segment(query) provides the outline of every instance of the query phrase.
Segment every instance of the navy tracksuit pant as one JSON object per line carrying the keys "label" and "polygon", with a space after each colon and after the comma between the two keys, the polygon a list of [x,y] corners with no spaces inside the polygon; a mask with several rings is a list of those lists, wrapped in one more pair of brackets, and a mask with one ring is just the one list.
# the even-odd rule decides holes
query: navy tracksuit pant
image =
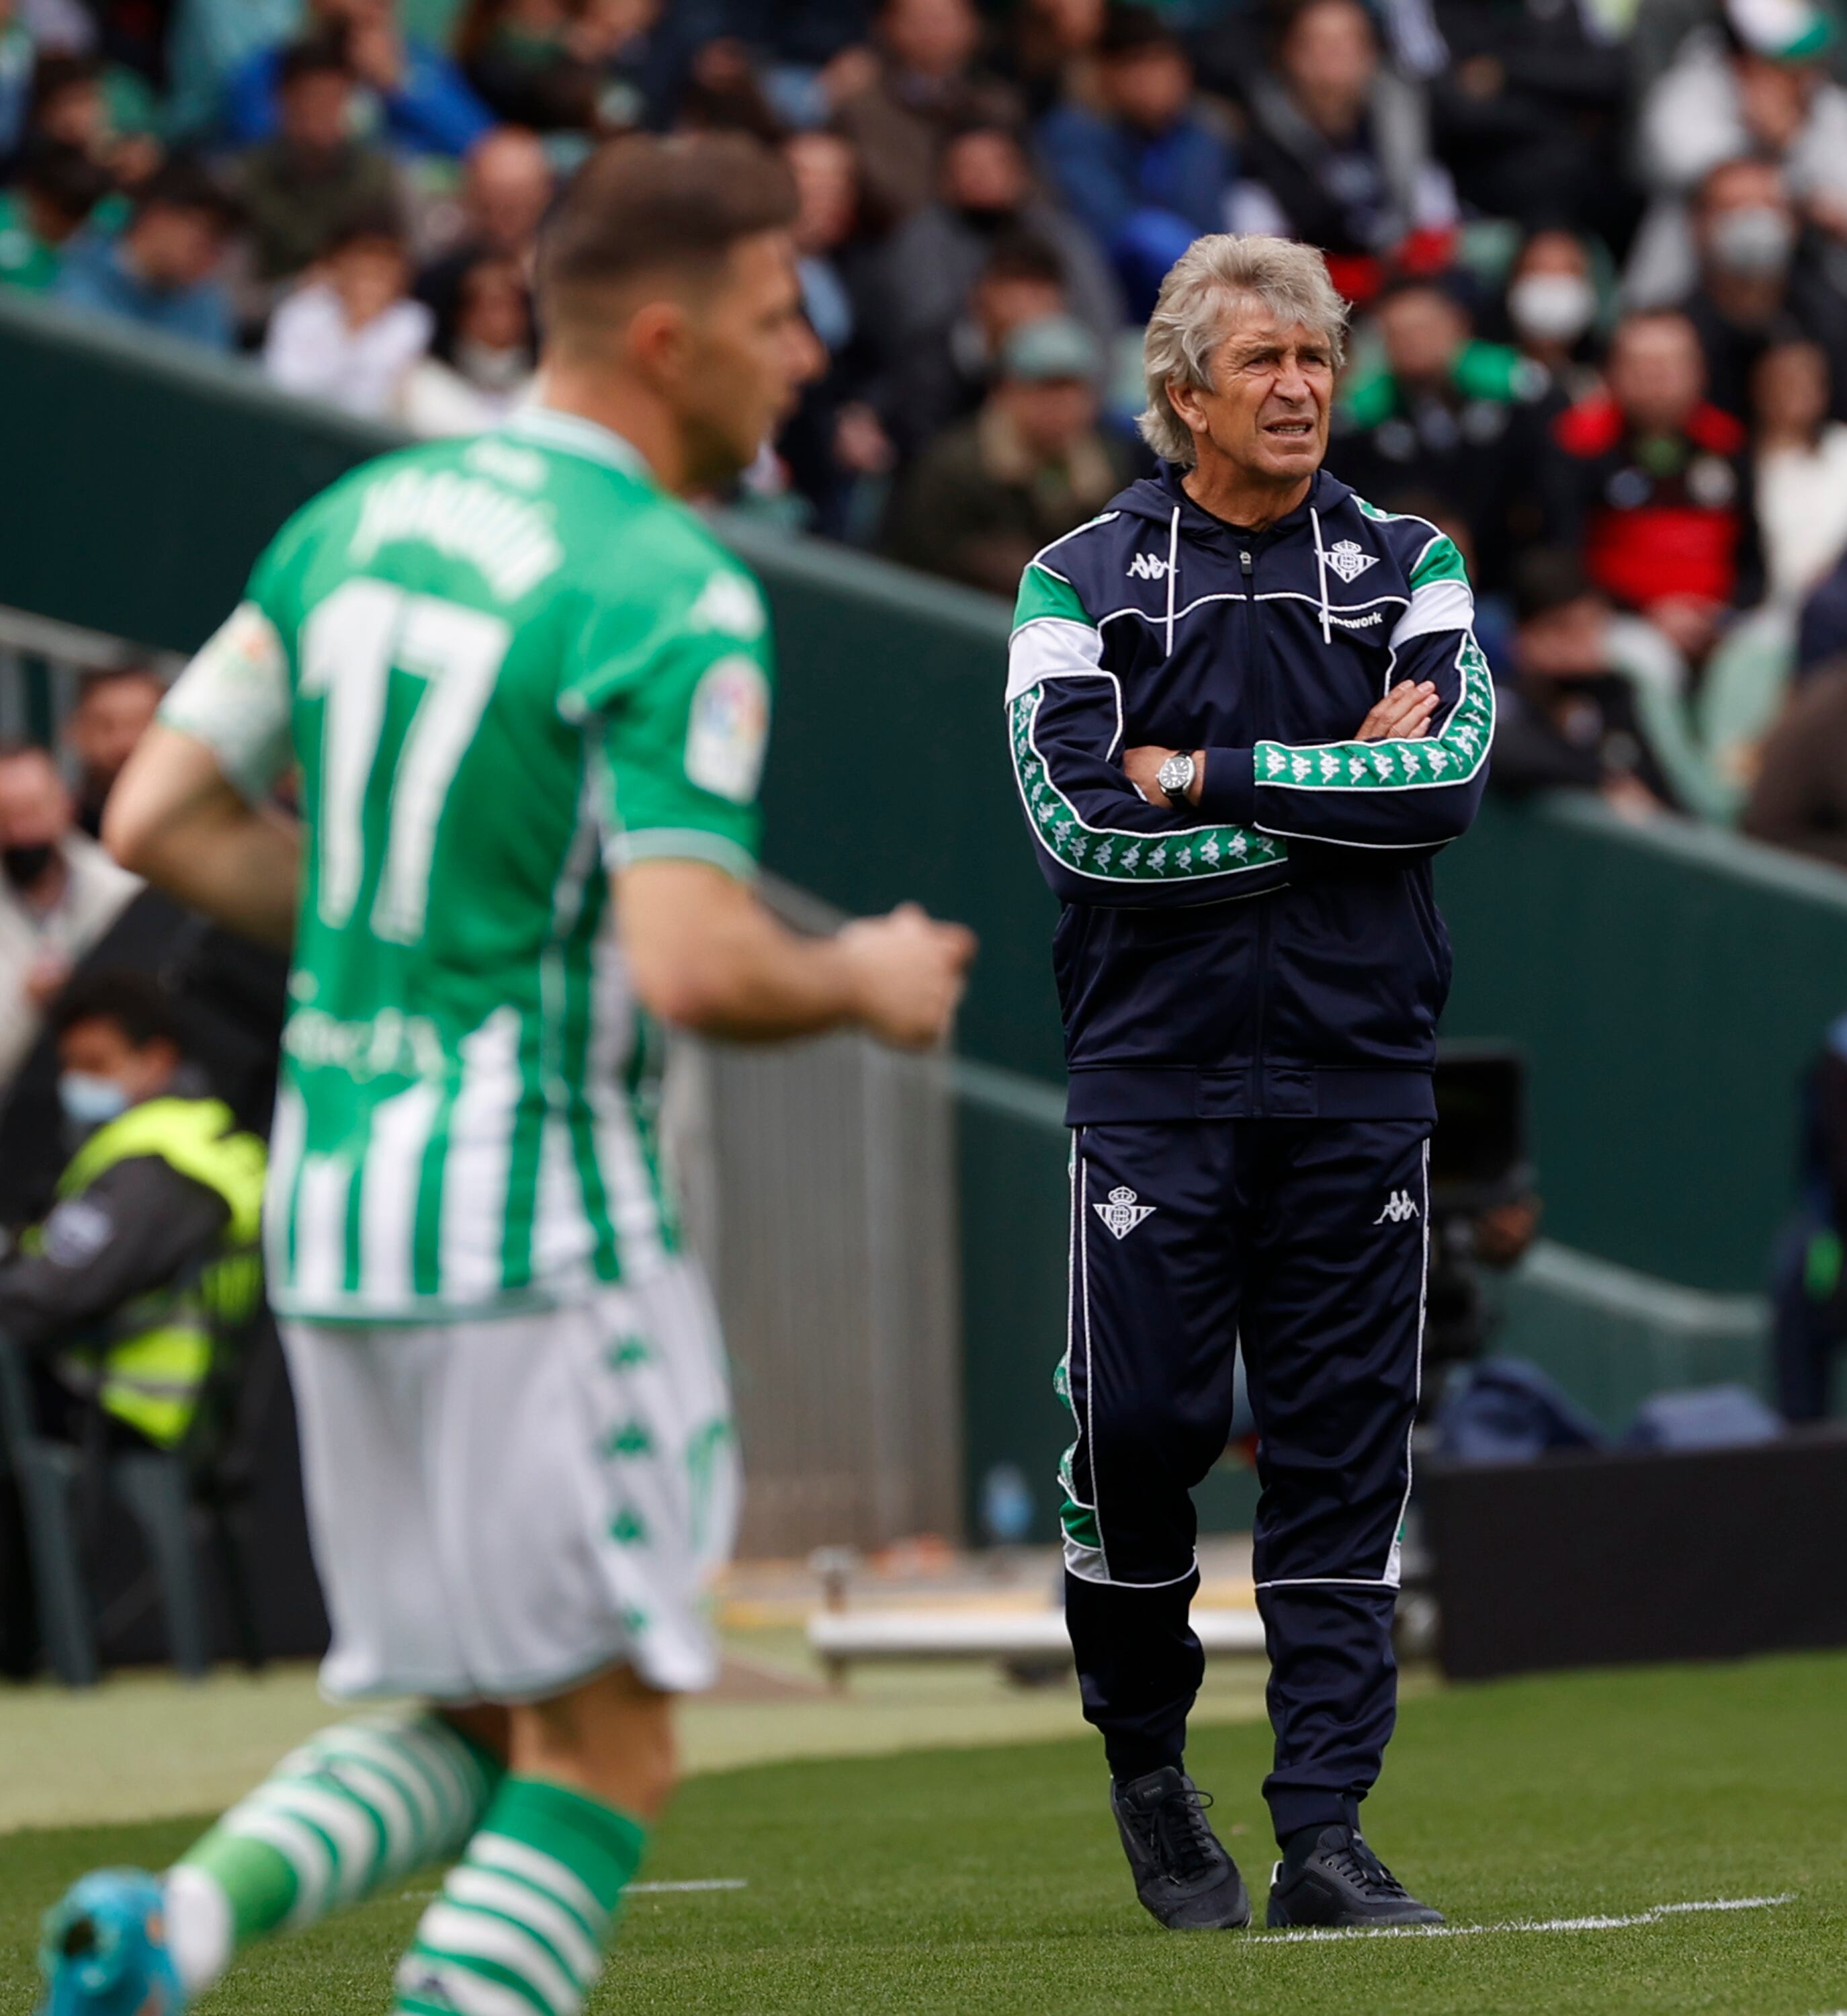
{"label": "navy tracksuit pant", "polygon": [[1203,1674],[1204,1657],[1187,1616],[1197,1582],[1192,1490],[1222,1454],[1232,1414],[1234,1352],[1241,1349],[1260,1442],[1254,1571],[1269,1658],[1275,1764],[1264,1788],[1280,1840],[1306,1826],[1356,1819],[1395,1723],[1396,1671],[1390,1639],[1419,1376],[1428,1232],[1428,1121],[1254,1119],[1086,1125],[1074,1131],[1070,1337],[1060,1377],[1078,1431],[1064,1465],[1067,1613],[1087,1718],[1103,1732],[1112,1775],[1127,1779],[1182,1760],[1186,1717]]}

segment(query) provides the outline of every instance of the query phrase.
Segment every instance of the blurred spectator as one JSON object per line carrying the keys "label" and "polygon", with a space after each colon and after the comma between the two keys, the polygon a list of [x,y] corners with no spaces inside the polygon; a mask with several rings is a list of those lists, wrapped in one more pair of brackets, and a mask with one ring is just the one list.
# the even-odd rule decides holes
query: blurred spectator
{"label": "blurred spectator", "polygon": [[463,273],[454,322],[430,355],[412,363],[399,382],[392,401],[395,415],[412,433],[425,437],[477,434],[498,424],[530,394],[535,360],[531,307],[524,275],[513,262],[485,254]]}
{"label": "blurred spectator", "polygon": [[1583,553],[1590,577],[1621,604],[1646,613],[1691,660],[1703,657],[1726,606],[1755,600],[1759,571],[1742,458],[1744,429],[1704,399],[1705,364],[1692,325],[1679,312],[1654,311],[1628,316],[1615,331],[1608,365],[1608,390],[1576,402],[1554,421],[1542,473],[1551,538]]}
{"label": "blurred spectator", "polygon": [[1490,776],[1495,787],[1516,796],[1554,788],[1593,791],[1626,815],[1646,816],[1678,798],[1665,754],[1673,754],[1683,738],[1681,709],[1687,667],[1672,645],[1643,618],[1618,614],[1589,580],[1574,554],[1539,548],[1523,553],[1514,576],[1516,619],[1511,675],[1500,680]]}
{"label": "blurred spectator", "polygon": [[1070,307],[1061,258],[1048,244],[1028,236],[1016,234],[998,239],[969,292],[963,310],[939,344],[916,343],[901,351],[891,365],[887,399],[890,429],[907,446],[913,447],[978,407],[986,395],[1006,338],[1017,328],[1047,316],[1068,313]]}
{"label": "blurred spectator", "polygon": [[355,219],[337,233],[312,276],[282,301],[272,319],[263,354],[264,369],[284,391],[322,398],[354,415],[380,419],[394,411],[405,375],[427,351],[434,327],[430,311],[409,295],[409,267],[405,242],[389,216]]}
{"label": "blurred spectator", "polygon": [[1799,681],[1806,679],[1827,661],[1838,656],[1847,658],[1847,555],[1844,555],[1813,589],[1802,603],[1798,618],[1794,676]]}
{"label": "blurred spectator", "polygon": [[675,129],[686,131],[743,131],[767,145],[774,146],[783,137],[783,124],[758,77],[749,49],[736,38],[725,36],[711,41],[697,52],[679,103]]}
{"label": "blurred spectator", "polygon": [[794,176],[801,205],[794,229],[805,313],[828,359],[825,373],[805,386],[800,405],[777,443],[794,487],[815,509],[815,529],[836,536],[852,536],[858,530],[855,503],[863,482],[884,478],[895,463],[895,451],[873,404],[877,355],[871,336],[878,322],[877,254],[859,235],[857,163],[850,145],[839,135],[818,130],[793,135],[783,149]]}
{"label": "blurred spectator", "polygon": [[[326,38],[337,44],[357,83],[357,116],[368,129],[382,128],[411,152],[461,156],[490,128],[493,120],[449,54],[400,31],[391,0],[305,0],[301,31],[310,36]],[[229,140],[248,146],[272,137],[280,123],[277,86],[287,41],[280,36],[239,63],[227,80],[224,127]]]}
{"label": "blurred spectator", "polygon": [[531,287],[538,230],[554,193],[554,171],[538,136],[520,128],[503,127],[492,131],[470,150],[465,163],[461,194],[461,231],[457,243],[419,274],[414,292],[433,311],[438,347],[452,341],[464,279],[484,258],[511,261]]}
{"label": "blurred spectator", "polygon": [[35,59],[35,45],[29,29],[18,16],[15,0],[0,0],[0,162],[13,154],[23,137]]}
{"label": "blurred spectator", "polygon": [[1582,237],[1563,229],[1544,229],[1532,233],[1521,247],[1509,275],[1504,301],[1507,323],[1523,355],[1545,372],[1555,394],[1568,401],[1588,395],[1601,383],[1595,366],[1593,333],[1600,312],[1600,298],[1592,257]]}
{"label": "blurred spectator", "polygon": [[1767,594],[1773,601],[1794,607],[1829,574],[1847,549],[1847,426],[1829,418],[1831,388],[1828,360],[1818,344],[1801,339],[1773,343],[1760,355],[1751,379],[1755,426],[1754,499],[1762,546]]}
{"label": "blurred spectator", "polygon": [[[254,1314],[261,1281],[249,1262],[256,1244],[265,1156],[257,1139],[233,1133],[229,1108],[204,1096],[204,1078],[189,1062],[176,1008],[166,991],[139,974],[98,974],[76,985],[54,1010],[69,1164],[59,1183],[56,1207],[0,1269],[0,1327],[27,1353],[40,1432],[71,1443],[88,1443],[95,1420],[110,1449],[177,1449],[203,1399],[217,1350],[230,1347],[229,1331]],[[137,1107],[136,1123],[110,1136],[105,1130]]]}
{"label": "blurred spectator", "polygon": [[44,1012],[85,952],[99,939],[141,886],[74,826],[70,797],[49,752],[30,744],[0,744],[0,1097],[37,1036]]}
{"label": "blurred spectator", "polygon": [[1193,67],[1179,38],[1149,7],[1112,5],[1095,46],[1094,81],[1098,109],[1069,99],[1042,121],[1039,139],[1050,174],[1070,211],[1086,224],[1114,263],[1137,322],[1147,319],[1166,272],[1197,236],[1223,229],[1226,192],[1235,171],[1235,155],[1225,139],[1202,118],[1195,100]]}
{"label": "blurred spectator", "polygon": [[[1102,344],[1112,340],[1122,320],[1121,297],[1089,234],[1036,193],[1021,142],[1006,128],[983,124],[960,132],[949,142],[942,159],[938,200],[916,212],[889,239],[882,258],[883,306],[877,337],[893,362],[896,422],[906,450],[936,431],[957,412],[956,333],[975,283],[997,244],[1024,236],[1054,251],[1066,305]],[[988,360],[973,360],[979,380]]]}
{"label": "blurred spectator", "polygon": [[861,164],[866,221],[880,231],[899,224],[931,200],[938,188],[939,157],[949,135],[977,122],[1017,125],[1022,109],[1012,88],[975,67],[982,26],[970,0],[885,0],[877,18],[877,70],[871,81],[841,103],[834,123],[854,144]]}
{"label": "blurred spectator", "polygon": [[337,231],[354,217],[393,209],[398,190],[392,164],[383,153],[351,137],[354,82],[337,43],[324,39],[293,45],[282,57],[276,75],[279,128],[275,136],[244,152],[238,164],[238,187],[252,232],[257,278],[269,283],[297,274],[320,256]]}
{"label": "blurred spectator", "polygon": [[1624,144],[1629,78],[1626,52],[1588,5],[1550,4],[1548,0],[1437,0],[1434,12],[1449,59],[1431,79],[1436,149],[1453,174],[1461,196],[1474,212],[1515,220],[1529,231],[1557,227],[1596,230],[1607,237],[1627,238],[1638,207],[1632,184],[1611,170]]}
{"label": "blurred spectator", "polygon": [[1376,317],[1381,354],[1376,368],[1356,367],[1343,387],[1338,415],[1340,437],[1330,456],[1343,477],[1368,496],[1388,499],[1411,488],[1438,499],[1471,527],[1482,579],[1492,585],[1504,575],[1512,480],[1529,452],[1525,411],[1546,390],[1541,369],[1512,347],[1482,341],[1474,335],[1470,316],[1456,296],[1434,282],[1407,279],[1394,283],[1379,301]]}
{"label": "blurred spectator", "polygon": [[1693,227],[1698,262],[1698,284],[1683,306],[1701,341],[1712,403],[1737,418],[1748,416],[1753,367],[1778,326],[1790,324],[1824,344],[1831,356],[1847,362],[1847,303],[1811,261],[1799,257],[1798,224],[1777,167],[1767,160],[1740,159],[1719,164],[1703,179],[1693,205]]}
{"label": "blurred spectator", "polygon": [[1114,445],[1096,427],[1101,354],[1084,326],[1067,315],[1027,324],[1007,339],[996,387],[977,416],[949,429],[925,451],[896,499],[889,549],[895,556],[919,567],[999,593],[1010,593],[1035,552],[1097,512],[1126,479],[1126,467]]}
{"label": "blurred spectator", "polygon": [[473,88],[501,120],[544,132],[592,130],[617,124],[632,107],[632,92],[621,89],[614,117],[605,117],[606,69],[628,41],[650,22],[659,9],[654,0],[471,0],[456,31],[455,49]]}
{"label": "blurred spectator", "polygon": [[1830,661],[1795,690],[1783,715],[1763,744],[1758,775],[1740,822],[1743,832],[1766,842],[1847,868],[1847,661]]}
{"label": "blurred spectator", "polygon": [[1723,162],[1756,155],[1781,164],[1793,201],[1838,236],[1847,224],[1847,92],[1828,78],[1822,59],[1834,34],[1831,18],[1804,0],[1726,0],[1723,23],[1690,34],[1670,68],[1648,89],[1637,111],[1638,146],[1644,182],[1656,194],[1631,257],[1626,284],[1633,301],[1650,304],[1683,296],[1694,282],[1694,256],[1686,205],[1702,179]]}
{"label": "blurred spectator", "polygon": [[75,768],[74,816],[79,828],[93,839],[99,837],[103,810],[109,793],[132,751],[153,721],[164,689],[158,675],[146,667],[131,666],[86,674],[63,728],[63,746]]}
{"label": "blurred spectator", "polygon": [[1088,95],[1094,56],[1107,15],[1107,0],[1024,0],[1012,16],[1009,71],[1024,96],[1030,113],[1039,117],[1061,102]]}
{"label": "blurred spectator", "polygon": [[235,225],[235,207],[207,175],[193,164],[175,160],[150,178],[137,194],[129,219],[118,234],[91,223],[68,241],[55,288],[58,297],[75,306],[226,351],[234,336],[229,297],[217,275]]}
{"label": "blurred spectator", "polygon": [[1390,257],[1428,269],[1446,259],[1456,203],[1447,174],[1431,157],[1425,109],[1420,90],[1384,64],[1373,20],[1357,0],[1299,0],[1280,30],[1273,67],[1255,77],[1248,93],[1251,124],[1245,139],[1245,182],[1236,193],[1234,228],[1300,238],[1323,248],[1334,283],[1349,299],[1363,303],[1377,292]]}
{"label": "blurred spectator", "polygon": [[130,86],[93,56],[41,53],[34,67],[25,131],[27,142],[70,146],[80,149],[121,185],[133,185],[151,175],[163,158],[163,149],[151,131],[154,108],[144,91]]}
{"label": "blurred spectator", "polygon": [[0,189],[0,282],[27,291],[46,292],[55,286],[62,263],[63,249],[110,191],[108,177],[78,148],[47,142],[30,151],[10,189]]}

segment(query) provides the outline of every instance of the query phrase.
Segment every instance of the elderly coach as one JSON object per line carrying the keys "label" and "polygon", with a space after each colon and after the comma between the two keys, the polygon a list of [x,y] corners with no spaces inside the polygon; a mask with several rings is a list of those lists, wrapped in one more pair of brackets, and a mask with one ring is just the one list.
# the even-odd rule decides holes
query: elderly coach
{"label": "elderly coach", "polygon": [[1375,508],[1322,469],[1345,315],[1318,252],[1280,240],[1215,235],[1199,239],[1168,273],[1147,334],[1145,432],[1162,465],[1026,568],[1010,649],[1007,715],[1016,776],[1042,869],[1064,905],[1055,938],[1074,1129],[1069,1339],[1059,1379],[1078,1431],[1062,1468],[1067,1610],[1087,1717],[1104,1733],[1116,1816],[1143,1904],[1176,1929],[1246,1924],[1248,1895],[1182,1767],[1186,1722],[1204,1667],[1187,1613],[1197,1582],[1191,1491],[1223,1450],[1231,1413],[1234,1348],[1241,1346],[1260,1435],[1255,1577],[1270,1658],[1275,1766],[1264,1787],[1283,1854],[1268,1900],[1270,1925],[1441,1923],[1384,1869],[1357,1827],[1395,1717],[1391,1632],[1420,1366],[1435,1035],[1452,961],[1432,893],[1431,855],[1467,828],[1479,801],[1492,723],[1492,691],[1457,549],[1431,524]]}

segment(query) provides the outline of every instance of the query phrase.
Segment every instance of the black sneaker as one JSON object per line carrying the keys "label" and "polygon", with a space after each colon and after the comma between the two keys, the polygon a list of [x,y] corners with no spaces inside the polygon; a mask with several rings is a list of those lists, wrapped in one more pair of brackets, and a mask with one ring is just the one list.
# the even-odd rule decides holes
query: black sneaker
{"label": "black sneaker", "polygon": [[1305,1830],[1292,1837],[1274,1873],[1267,1913],[1268,1926],[1365,1927],[1438,1925],[1446,1922],[1440,1912],[1414,1899],[1375,1855],[1357,1830],[1340,1823]]}
{"label": "black sneaker", "polygon": [[1143,1905],[1165,1927],[1179,1930],[1236,1929],[1248,1925],[1251,1913],[1248,1893],[1237,1868],[1216,1838],[1203,1812],[1212,1795],[1201,1791],[1185,1774],[1171,1766],[1131,1781],[1111,1781],[1111,1804]]}

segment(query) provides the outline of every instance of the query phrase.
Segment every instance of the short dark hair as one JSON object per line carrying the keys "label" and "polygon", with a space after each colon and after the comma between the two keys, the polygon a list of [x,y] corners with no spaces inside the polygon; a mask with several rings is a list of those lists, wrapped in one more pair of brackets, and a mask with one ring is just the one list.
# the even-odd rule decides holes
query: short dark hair
{"label": "short dark hair", "polygon": [[344,38],[337,35],[315,35],[290,45],[283,52],[275,74],[277,91],[286,91],[299,81],[314,76],[337,73],[350,81],[352,74],[347,57]]}
{"label": "short dark hair", "polygon": [[1571,605],[1597,592],[1577,554],[1568,549],[1542,547],[1527,550],[1516,561],[1512,585],[1517,621],[1523,624]]}
{"label": "short dark hair", "polygon": [[386,242],[402,251],[408,252],[407,235],[402,221],[395,210],[387,204],[365,204],[347,212],[337,221],[322,243],[319,256],[328,257],[359,242]]}
{"label": "short dark hair", "polygon": [[133,1047],[142,1049],[156,1041],[167,1042],[183,1056],[189,1047],[175,1000],[167,988],[150,975],[129,970],[108,970],[77,974],[59,995],[47,1017],[55,1039],[85,1023],[104,1020],[115,1025]]}
{"label": "short dark hair", "polygon": [[62,52],[41,53],[34,64],[30,89],[31,113],[35,121],[51,100],[74,86],[100,85],[103,75],[103,65],[94,56]]}
{"label": "short dark hair", "polygon": [[133,216],[137,220],[157,207],[208,214],[220,230],[228,232],[237,226],[241,212],[235,200],[199,162],[182,154],[171,157],[142,183],[134,195]]}
{"label": "short dark hair", "polygon": [[1096,46],[1096,56],[1106,59],[1134,55],[1157,49],[1183,54],[1183,45],[1169,26],[1152,7],[1134,4],[1113,4],[1107,7]]}
{"label": "short dark hair", "polygon": [[20,157],[16,180],[19,187],[74,221],[82,221],[110,191],[113,185],[107,172],[80,147],[70,143],[54,142],[41,137],[28,143]]}
{"label": "short dark hair", "polygon": [[1047,241],[1025,231],[1007,232],[997,237],[978,272],[978,280],[1034,280],[1062,286],[1067,284],[1065,267],[1060,254]]}
{"label": "short dark hair", "polygon": [[736,243],[792,224],[797,208],[794,176],[777,153],[746,134],[733,131],[673,137],[628,136],[605,145],[584,164],[566,189],[542,234],[538,268],[544,321],[555,322],[560,305],[574,293],[620,284],[643,273],[668,270],[715,272]]}

